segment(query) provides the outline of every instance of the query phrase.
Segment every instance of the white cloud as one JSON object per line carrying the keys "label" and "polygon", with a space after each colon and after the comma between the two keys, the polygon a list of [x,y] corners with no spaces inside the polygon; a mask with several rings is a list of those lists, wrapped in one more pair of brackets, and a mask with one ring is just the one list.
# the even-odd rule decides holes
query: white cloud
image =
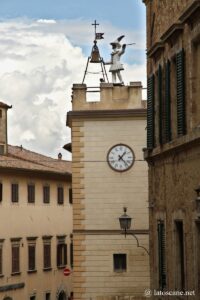
{"label": "white cloud", "polygon": [[51,24],[56,24],[56,21],[55,20],[47,19],[41,19],[37,20],[38,23]]}
{"label": "white cloud", "polygon": [[[90,22],[82,20],[59,21],[42,19],[36,21],[25,19],[12,20],[0,22],[0,99],[5,102],[13,105],[12,111],[10,109],[8,114],[9,126],[9,143],[18,145],[22,144],[26,148],[46,154],[56,156],[58,152],[62,152],[66,158],[66,154],[62,147],[65,143],[70,142],[70,130],[65,126],[66,116],[66,112],[71,109],[71,88],[73,83],[78,83],[82,82],[88,54],[84,54],[81,47],[89,49],[92,47],[93,35],[93,28],[90,29]],[[110,41],[123,33],[106,22],[100,32],[106,32],[106,39],[98,43],[102,49],[102,55],[106,54],[108,59],[110,54]],[[130,66],[126,64],[126,70],[123,74],[125,82],[142,80],[145,81],[145,65],[140,63]],[[138,37],[138,49],[144,49],[143,36],[133,32],[126,33],[126,42],[134,42]],[[91,82],[95,80],[88,77]]]}

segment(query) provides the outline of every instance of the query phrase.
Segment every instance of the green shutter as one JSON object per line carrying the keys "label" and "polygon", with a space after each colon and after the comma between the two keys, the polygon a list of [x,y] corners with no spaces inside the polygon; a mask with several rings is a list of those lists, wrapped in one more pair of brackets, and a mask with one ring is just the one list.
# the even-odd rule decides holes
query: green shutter
{"label": "green shutter", "polygon": [[150,149],[154,148],[154,75],[152,75],[148,78],[147,85],[147,148]]}
{"label": "green shutter", "polygon": [[165,228],[163,220],[158,223],[157,230],[158,228],[158,259],[159,267],[158,265],[159,273],[159,287],[162,291],[166,286],[166,267],[165,250]]}
{"label": "green shutter", "polygon": [[163,109],[162,92],[162,69],[161,65],[159,65],[158,72],[158,95],[159,111],[159,143],[162,144],[163,142]]}
{"label": "green shutter", "polygon": [[170,89],[170,61],[168,60],[165,66],[165,119],[164,117],[165,125],[165,142],[169,142],[171,139],[171,106]]}
{"label": "green shutter", "polygon": [[70,245],[70,264],[73,269],[73,242],[71,242]]}
{"label": "green shutter", "polygon": [[67,265],[67,244],[64,244],[64,265]]}
{"label": "green shutter", "polygon": [[176,63],[177,91],[177,131],[178,135],[182,135],[186,133],[186,127],[185,108],[185,83],[184,64],[184,49],[182,49],[176,56]]}

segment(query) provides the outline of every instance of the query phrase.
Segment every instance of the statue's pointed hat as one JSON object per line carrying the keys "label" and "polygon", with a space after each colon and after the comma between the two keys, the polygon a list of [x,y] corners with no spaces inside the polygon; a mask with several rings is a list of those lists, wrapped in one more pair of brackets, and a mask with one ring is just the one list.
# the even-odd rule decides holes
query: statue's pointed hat
{"label": "statue's pointed hat", "polygon": [[123,35],[119,37],[118,37],[115,41],[110,43],[110,45],[113,45],[111,46],[116,45],[116,47],[120,48],[121,46],[120,42],[124,37],[124,35]]}

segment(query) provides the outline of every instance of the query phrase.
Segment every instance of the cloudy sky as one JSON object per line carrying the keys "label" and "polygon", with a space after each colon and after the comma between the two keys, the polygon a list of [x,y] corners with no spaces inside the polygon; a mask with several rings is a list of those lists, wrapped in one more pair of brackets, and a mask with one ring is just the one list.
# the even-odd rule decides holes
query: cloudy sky
{"label": "cloudy sky", "polygon": [[[125,66],[123,77],[125,82],[141,80],[146,87],[145,74],[145,7],[141,0],[98,0],[36,0],[32,1],[22,0],[1,0],[0,27],[0,100],[13,106],[8,115],[8,135],[9,143],[13,145],[22,145],[28,149],[52,156],[57,157],[58,152],[62,152],[64,158],[69,158],[66,151],[62,149],[63,145],[70,141],[70,130],[65,126],[66,114],[71,108],[71,88],[73,83],[81,83],[82,81],[87,59],[90,54],[94,37],[94,29],[91,25],[95,19],[100,23],[96,32],[104,32],[104,39],[98,43],[101,54],[105,61],[109,61],[111,49],[109,43],[121,35],[125,34],[124,43],[136,43],[136,45],[128,47],[126,52],[122,59]],[[88,75],[85,80],[88,84],[97,79]]]}

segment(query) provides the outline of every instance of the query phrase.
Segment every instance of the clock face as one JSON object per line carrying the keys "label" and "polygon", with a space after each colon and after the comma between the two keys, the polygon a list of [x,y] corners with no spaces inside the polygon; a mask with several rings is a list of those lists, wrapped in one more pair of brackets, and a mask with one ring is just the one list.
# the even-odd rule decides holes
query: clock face
{"label": "clock face", "polygon": [[135,158],[135,156],[133,150],[128,146],[124,144],[118,144],[116,145],[115,145],[108,151],[107,158],[108,163],[111,168],[116,171],[121,172],[127,171],[127,170],[131,168],[134,162]]}

